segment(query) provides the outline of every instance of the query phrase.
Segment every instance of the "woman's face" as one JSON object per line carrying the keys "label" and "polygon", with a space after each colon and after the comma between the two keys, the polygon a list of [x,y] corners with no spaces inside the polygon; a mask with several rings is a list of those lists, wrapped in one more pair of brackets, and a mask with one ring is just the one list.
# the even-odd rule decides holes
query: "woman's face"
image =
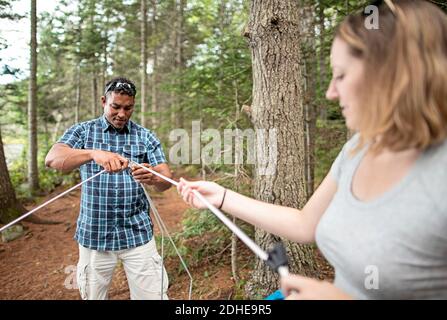
{"label": "woman's face", "polygon": [[351,130],[358,131],[359,115],[362,103],[359,93],[363,77],[363,63],[361,59],[355,57],[350,54],[348,45],[342,40],[336,37],[332,45],[330,58],[331,62],[333,76],[326,94],[327,99],[332,100],[338,100],[341,108],[342,108],[342,113],[345,118],[347,127]]}

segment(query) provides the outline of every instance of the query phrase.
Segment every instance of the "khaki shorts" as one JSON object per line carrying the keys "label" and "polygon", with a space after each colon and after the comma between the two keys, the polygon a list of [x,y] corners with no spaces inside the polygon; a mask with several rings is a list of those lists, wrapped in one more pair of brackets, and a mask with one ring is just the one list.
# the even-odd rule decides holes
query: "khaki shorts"
{"label": "khaki shorts", "polygon": [[144,245],[134,248],[117,251],[99,251],[88,249],[79,245],[79,260],[77,268],[77,281],[82,299],[87,300],[104,300],[108,299],[108,290],[110,286],[114,270],[118,260],[122,261],[127,278],[130,292],[130,296],[132,300],[154,300],[167,299],[168,277],[160,256],[157,251],[154,239]]}

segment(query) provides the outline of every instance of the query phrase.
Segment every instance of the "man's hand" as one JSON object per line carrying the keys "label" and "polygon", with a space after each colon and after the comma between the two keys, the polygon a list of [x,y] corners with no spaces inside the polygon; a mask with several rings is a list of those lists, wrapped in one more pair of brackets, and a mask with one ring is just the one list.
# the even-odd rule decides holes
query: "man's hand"
{"label": "man's hand", "polygon": [[127,159],[118,154],[106,151],[100,150],[92,150],[91,153],[92,158],[96,163],[104,168],[108,172],[113,173],[118,172],[127,168],[129,163]]}
{"label": "man's hand", "polygon": [[[134,178],[137,182],[142,183],[149,185],[153,185],[158,182],[158,180],[156,176],[150,172],[136,165],[132,165],[131,164],[132,174]],[[141,165],[150,169],[155,170],[147,163],[141,163]]]}

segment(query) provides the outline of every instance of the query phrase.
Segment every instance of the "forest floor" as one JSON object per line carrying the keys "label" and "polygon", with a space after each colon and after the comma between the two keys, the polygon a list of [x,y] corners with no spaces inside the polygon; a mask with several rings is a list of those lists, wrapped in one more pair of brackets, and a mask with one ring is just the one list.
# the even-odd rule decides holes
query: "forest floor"
{"label": "forest floor", "polygon": [[[62,222],[56,225],[41,225],[24,222],[25,235],[20,238],[8,243],[0,243],[0,299],[76,300],[81,298],[77,289],[75,272],[78,259],[78,247],[73,237],[76,227],[76,222],[79,212],[80,190],[76,190],[71,193],[49,205],[46,209],[36,215],[40,217]],[[227,247],[216,256],[204,259],[203,263],[196,264],[190,269],[193,279],[192,299],[223,299],[239,299],[244,298],[243,289],[233,281],[231,270],[231,249]],[[188,207],[178,195],[174,187],[161,194],[156,194],[152,197],[171,235],[181,230],[184,212]],[[170,282],[168,293],[170,299],[188,299],[189,285],[189,277],[179,266],[179,259],[175,257],[167,257],[165,263]],[[118,263],[109,292],[109,299],[120,300],[130,298],[124,268]],[[241,279],[247,279],[253,264],[253,254],[238,240],[238,261],[239,275]],[[321,271],[321,278],[332,278],[332,271],[316,249],[319,267]],[[43,202],[67,189],[60,187],[39,202]],[[160,234],[156,225],[155,234]],[[27,209],[31,209],[36,205],[30,205]],[[193,245],[200,246],[200,241]]]}

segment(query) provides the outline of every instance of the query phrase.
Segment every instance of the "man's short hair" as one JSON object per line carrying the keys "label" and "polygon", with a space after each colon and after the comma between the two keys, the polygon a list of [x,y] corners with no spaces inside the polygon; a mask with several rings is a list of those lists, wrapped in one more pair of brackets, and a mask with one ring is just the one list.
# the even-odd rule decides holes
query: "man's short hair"
{"label": "man's short hair", "polygon": [[105,87],[104,96],[107,97],[107,94],[113,92],[121,94],[124,94],[135,98],[137,90],[133,82],[126,78],[122,77],[116,77],[111,80],[107,83]]}

